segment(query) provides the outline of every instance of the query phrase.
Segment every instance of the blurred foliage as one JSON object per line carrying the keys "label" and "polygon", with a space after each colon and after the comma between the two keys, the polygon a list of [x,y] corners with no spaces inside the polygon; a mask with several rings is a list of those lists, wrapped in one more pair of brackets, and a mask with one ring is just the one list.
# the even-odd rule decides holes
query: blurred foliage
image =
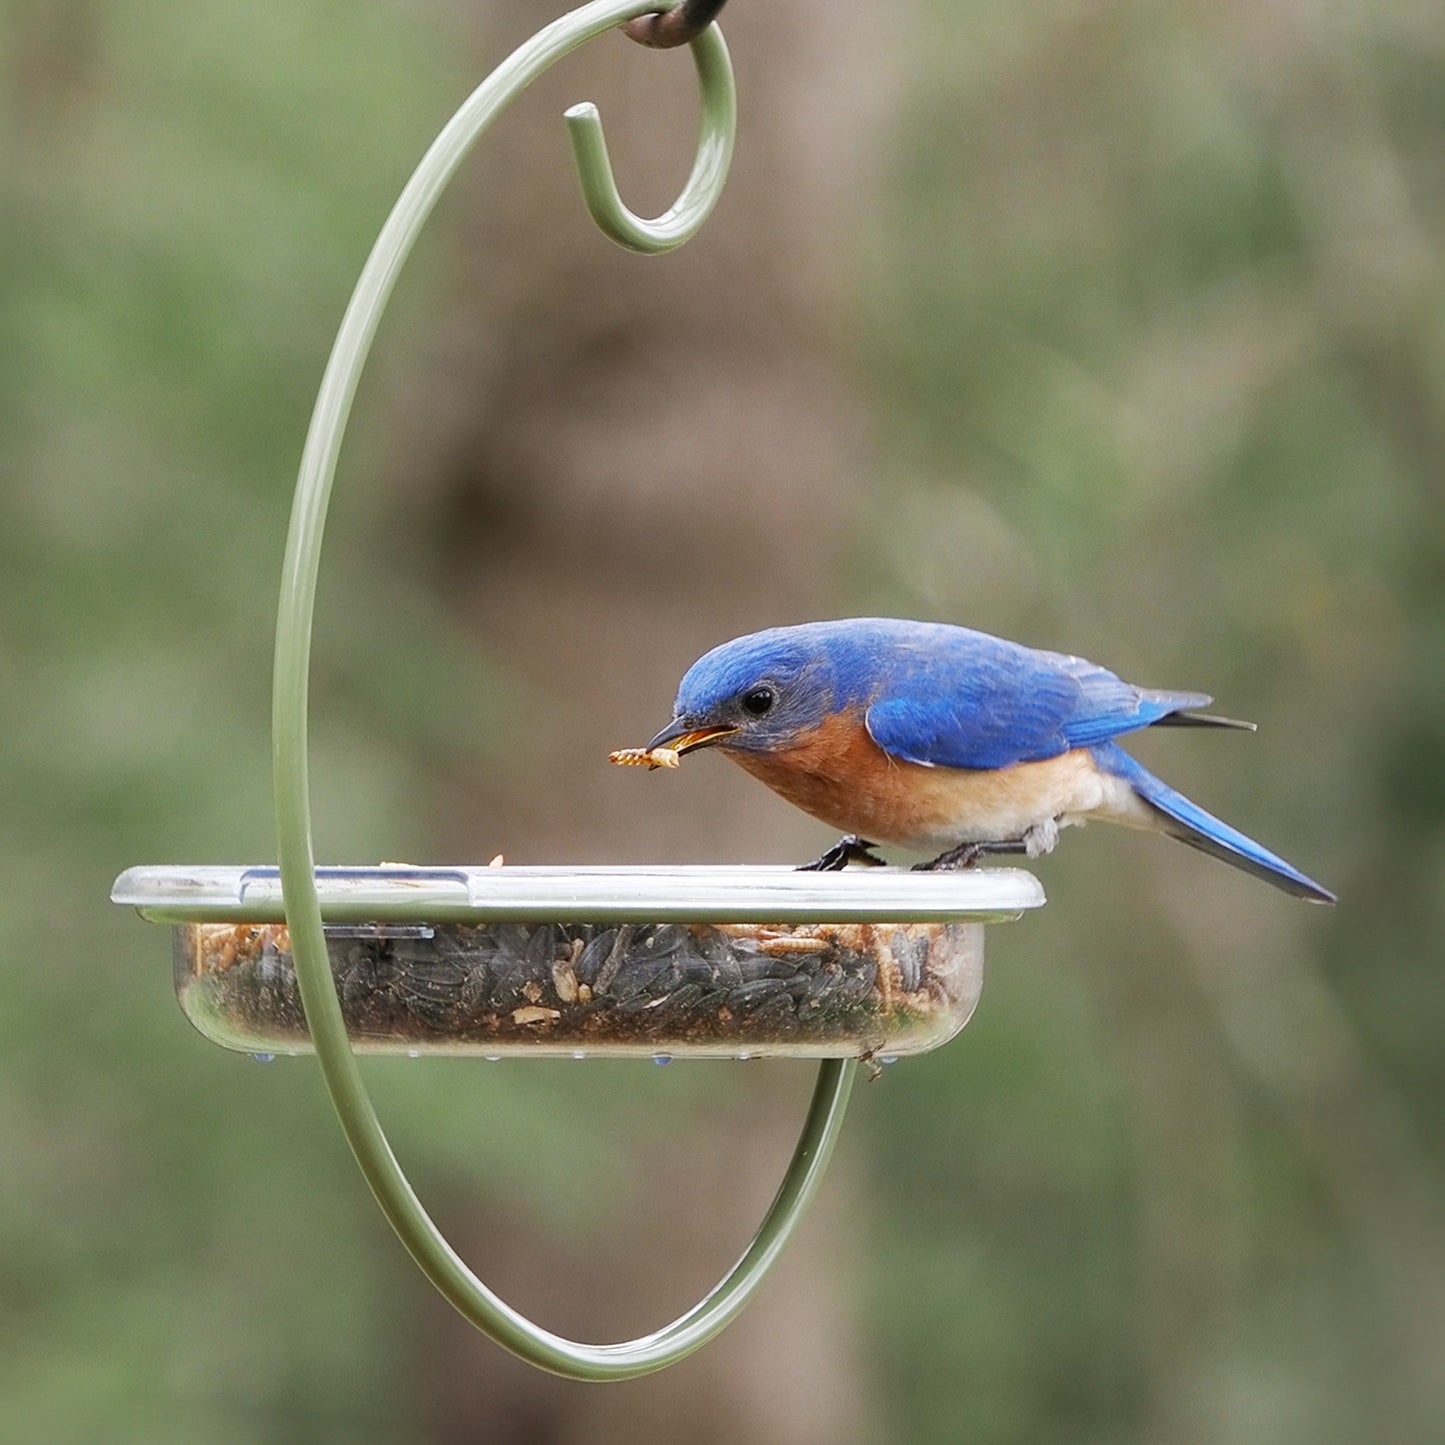
{"label": "blurred foliage", "polygon": [[[1421,1441],[1445,1433],[1445,1053],[1445,723],[1445,172],[1445,11],[1412,4],[922,6],[892,178],[860,291],[854,364],[876,403],[876,485],[838,608],[946,617],[1094,656],[1143,682],[1214,690],[1224,711],[1258,718],[1260,736],[1145,740],[1150,764],[1341,891],[1334,913],[1297,906],[1190,853],[1124,835],[1073,837],[1043,869],[1053,907],[993,939],[989,990],[966,1039],[859,1092],[874,1220],[864,1275],[883,1412],[901,1440]],[[272,855],[267,746],[270,629],[290,481],[324,352],[367,245],[414,157],[474,77],[446,12],[405,4],[48,1],[13,7],[7,45],[15,107],[0,403],[7,466],[0,548],[0,673],[8,699],[0,803],[0,933],[9,980],[0,1021],[0,1396],[15,1439],[411,1439],[409,1312],[439,1308],[380,1229],[306,1065],[251,1066],[189,1038],[167,997],[162,936],[102,902],[113,874],[138,860],[238,861]],[[334,522],[317,654],[316,808],[328,857],[408,856],[445,768],[504,744],[510,681],[421,584],[388,571],[378,439],[407,379],[380,363],[359,400],[348,506]],[[590,1188],[626,1194],[628,1145],[576,1125],[596,1084],[558,1070],[374,1067],[378,1091],[423,1180],[493,1189],[580,1229]],[[698,1096],[717,1075],[671,1069],[663,1085],[629,1073],[635,1127]],[[431,323],[426,249],[398,299],[392,345]]]}
{"label": "blurred foliage", "polygon": [[1138,681],[1206,688],[1262,729],[1250,742],[1149,738],[1139,748],[1168,777],[1330,880],[1345,901],[1331,914],[1300,908],[1127,837],[1067,842],[1045,874],[1054,907],[994,941],[992,982],[966,1043],[900,1073],[876,1136],[895,1233],[877,1289],[907,1439],[1407,1440],[1438,1437],[1445,1425],[1440,1346],[1445,1319],[1445,1054],[1445,804],[1440,783],[1445,574],[1445,192],[1437,159],[1445,125],[1445,13],[1416,7],[1094,6],[932,6],[892,202],[899,229],[877,244],[860,355],[880,387],[880,451],[890,459],[866,553],[870,608],[956,618],[1107,661]]}

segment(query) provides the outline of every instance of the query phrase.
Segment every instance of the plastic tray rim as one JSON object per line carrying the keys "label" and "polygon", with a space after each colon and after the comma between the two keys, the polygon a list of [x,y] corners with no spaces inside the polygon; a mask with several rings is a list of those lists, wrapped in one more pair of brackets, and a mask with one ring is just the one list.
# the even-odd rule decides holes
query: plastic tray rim
{"label": "plastic tray rim", "polygon": [[[369,866],[320,866],[315,875],[324,919],[331,922],[758,922],[797,923],[1007,921],[1046,902],[1043,888],[1033,874],[1015,868],[926,873],[891,867],[818,874],[775,865],[681,865],[487,866],[386,864]],[[279,871],[275,865],[140,865],[122,871],[111,889],[112,902],[136,908],[145,919],[162,923],[286,921]]]}

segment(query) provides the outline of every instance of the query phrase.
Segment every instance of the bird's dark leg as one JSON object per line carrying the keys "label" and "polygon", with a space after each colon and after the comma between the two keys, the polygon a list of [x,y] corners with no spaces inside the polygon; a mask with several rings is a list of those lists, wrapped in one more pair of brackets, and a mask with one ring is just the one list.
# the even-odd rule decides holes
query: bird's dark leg
{"label": "bird's dark leg", "polygon": [[876,845],[855,835],[846,835],[814,861],[800,866],[796,871],[842,871],[851,861],[870,866],[886,866],[886,861],[871,851]]}
{"label": "bird's dark leg", "polygon": [[993,854],[1027,854],[1028,846],[1024,839],[1013,839],[965,843],[946,851],[930,861],[914,865],[912,871],[956,871],[972,867],[981,856]]}

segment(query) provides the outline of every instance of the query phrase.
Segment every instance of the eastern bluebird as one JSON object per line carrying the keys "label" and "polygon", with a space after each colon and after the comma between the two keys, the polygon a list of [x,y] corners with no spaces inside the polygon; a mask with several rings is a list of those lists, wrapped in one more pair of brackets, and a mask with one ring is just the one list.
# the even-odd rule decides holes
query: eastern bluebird
{"label": "eastern bluebird", "polygon": [[1085,659],[1030,648],[963,627],[869,617],[770,629],[725,643],[695,662],[681,681],[672,721],[648,745],[677,755],[713,745],[791,803],[848,835],[809,868],[840,868],[850,861],[879,863],[867,838],[920,851],[944,850],[923,868],[962,868],[984,852],[1047,853],[1063,827],[1095,818],[1165,833],[1306,900],[1333,904],[1335,896],[1283,860],[1171,789],[1123,751],[1114,738],[1152,725],[1245,728],[1254,726],[1198,711],[1212,700],[1203,694],[1137,688]]}

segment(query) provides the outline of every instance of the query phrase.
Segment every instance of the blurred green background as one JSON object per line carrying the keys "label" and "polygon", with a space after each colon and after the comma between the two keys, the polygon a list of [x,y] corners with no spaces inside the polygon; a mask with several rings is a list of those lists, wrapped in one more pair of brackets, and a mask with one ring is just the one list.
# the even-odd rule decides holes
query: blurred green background
{"label": "blurred green background", "polygon": [[[702,648],[751,626],[868,611],[950,619],[1096,658],[1143,684],[1206,689],[1259,735],[1143,739],[1151,766],[1339,891],[1337,910],[1310,909],[1172,844],[1096,829],[1039,864],[1051,907],[992,936],[985,1002],[960,1040],[863,1088],[825,1197],[765,1297],[717,1345],[663,1377],[598,1391],[530,1373],[463,1328],[409,1266],[363,1189],[308,1062],[261,1065],[203,1044],[171,1001],[166,936],[105,902],[112,876],[131,863],[270,859],[269,642],[289,492],[316,383],[356,270],[412,162],[476,79],[555,12],[534,0],[20,2],[5,19],[11,145],[1,378],[0,672],[7,701],[1,757],[0,1438],[92,1441],[555,1440],[1417,1442],[1445,1434],[1445,11],[1415,4],[918,4],[860,16],[811,0],[729,9],[743,108],[735,182],[708,233],[670,259],[626,257],[591,231],[572,192],[558,110],[590,93],[603,105],[628,200],[660,210],[684,174],[695,113],[687,62],[605,38],[538,86],[469,165],[404,277],[357,405],[323,566],[312,725],[319,852],[329,859],[803,859],[832,840],[714,758],[664,778],[606,769],[604,756],[665,722],[674,679]],[[555,1328],[602,1339],[642,1331],[681,1309],[738,1253],[782,1166],[810,1084],[807,1067],[392,1063],[367,1067],[402,1158],[473,1264]]]}

